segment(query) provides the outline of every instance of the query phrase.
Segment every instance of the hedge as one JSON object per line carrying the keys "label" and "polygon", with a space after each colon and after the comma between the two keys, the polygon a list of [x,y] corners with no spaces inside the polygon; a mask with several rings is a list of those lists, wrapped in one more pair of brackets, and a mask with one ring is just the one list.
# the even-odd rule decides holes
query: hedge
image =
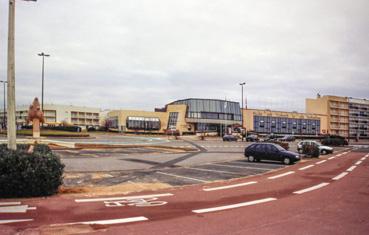
{"label": "hedge", "polygon": [[64,164],[62,164],[58,156],[53,153],[47,145],[35,145],[33,153],[26,153],[30,145],[18,145],[16,151],[7,149],[7,145],[0,145],[0,197],[4,198],[17,197],[49,196],[56,193],[63,180],[63,174]]}

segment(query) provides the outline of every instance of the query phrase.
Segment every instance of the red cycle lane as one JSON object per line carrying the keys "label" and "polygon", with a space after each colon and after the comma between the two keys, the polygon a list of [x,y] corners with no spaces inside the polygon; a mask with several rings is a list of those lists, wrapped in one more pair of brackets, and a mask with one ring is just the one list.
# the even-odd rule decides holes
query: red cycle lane
{"label": "red cycle lane", "polygon": [[[315,164],[322,160],[309,161],[303,164],[297,164],[280,171],[258,176],[235,180],[225,183],[220,183],[205,185],[199,185],[156,192],[146,192],[138,195],[154,194],[159,196],[157,200],[169,203],[156,206],[146,206],[128,205],[127,201],[123,201],[120,206],[109,205],[103,201],[120,201],[111,199],[98,201],[76,202],[75,198],[67,196],[59,196],[53,197],[43,200],[36,201],[37,211],[37,216],[33,222],[7,225],[7,229],[20,230],[26,229],[24,228],[45,226],[88,221],[107,220],[111,220],[123,218],[134,218],[145,217],[148,221],[132,225],[126,224],[124,228],[118,225],[110,227],[104,224],[103,228],[109,228],[113,231],[118,228],[129,231],[130,228],[145,228],[149,224],[161,224],[167,220],[170,228],[170,221],[179,219],[188,220],[193,220],[193,218],[202,218],[204,214],[194,215],[193,210],[220,206],[237,204],[267,198],[274,198],[279,200],[269,202],[262,205],[247,206],[247,210],[254,210],[249,208],[260,208],[269,207],[270,205],[279,204],[283,201],[297,201],[304,197],[308,194],[299,195],[294,194],[295,191],[318,184],[322,182],[329,182],[330,185],[317,191],[323,191],[341,182],[333,182],[332,178],[338,175],[350,167],[366,154],[364,153],[350,153],[345,155],[329,160],[320,164]],[[203,191],[206,189],[247,183],[248,182],[258,182],[253,184],[226,189],[222,189],[211,191]],[[361,168],[365,168],[367,159],[364,163],[339,181],[343,181],[355,174]],[[241,210],[246,210],[244,207],[238,209],[221,212],[228,213],[232,211],[236,214]],[[298,170],[309,164],[314,166],[304,170]],[[270,178],[275,176],[282,175],[289,172],[294,172],[277,178]],[[160,195],[169,193],[174,195],[160,196]],[[317,192],[310,192],[311,195]]]}

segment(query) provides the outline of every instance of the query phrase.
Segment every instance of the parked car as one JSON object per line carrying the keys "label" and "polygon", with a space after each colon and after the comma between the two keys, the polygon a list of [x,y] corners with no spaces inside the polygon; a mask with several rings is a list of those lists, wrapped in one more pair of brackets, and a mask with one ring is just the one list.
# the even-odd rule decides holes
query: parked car
{"label": "parked car", "polygon": [[279,139],[281,141],[295,141],[296,138],[292,135],[287,135]]}
{"label": "parked car", "polygon": [[238,139],[236,136],[227,134],[223,136],[223,141],[237,141]]}
{"label": "parked car", "polygon": [[337,135],[328,135],[330,136],[326,136],[323,140],[322,138],[321,142],[323,145],[334,146],[339,146],[348,145],[348,140],[345,138],[341,136]]}
{"label": "parked car", "polygon": [[275,140],[278,139],[278,136],[274,134],[270,134],[268,135],[264,138],[264,142],[265,141]]}
{"label": "parked car", "polygon": [[252,135],[248,135],[246,138],[246,141],[254,142],[258,142],[259,141],[259,137],[257,135],[251,134]]}
{"label": "parked car", "polygon": [[333,153],[333,148],[328,146],[323,145],[317,141],[305,140],[300,142],[297,145],[297,149],[299,153],[303,153],[303,146],[306,145],[314,145],[318,146],[320,153],[324,155],[326,154]]}
{"label": "parked car", "polygon": [[280,161],[287,165],[295,162],[300,160],[300,158],[298,154],[293,152],[288,151],[276,144],[270,143],[253,143],[245,149],[244,154],[248,161],[252,162],[256,161],[265,160]]}

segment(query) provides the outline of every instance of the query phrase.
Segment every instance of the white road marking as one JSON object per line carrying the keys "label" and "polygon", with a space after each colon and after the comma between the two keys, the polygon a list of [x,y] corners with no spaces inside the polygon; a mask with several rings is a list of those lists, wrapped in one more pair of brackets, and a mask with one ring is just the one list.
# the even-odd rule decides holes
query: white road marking
{"label": "white road marking", "polygon": [[328,160],[323,160],[315,163],[318,165],[321,164],[327,161]]}
{"label": "white road marking", "polygon": [[354,170],[357,166],[351,166],[351,167],[346,170],[346,171],[350,172]]}
{"label": "white road marking", "polygon": [[205,183],[209,182],[209,181],[198,179],[190,177],[178,175],[167,173],[162,172],[158,171],[156,173],[168,176],[170,176],[178,178],[188,179],[194,181],[202,182]]}
{"label": "white road marking", "polygon": [[323,183],[316,185],[308,188],[293,192],[295,194],[300,194],[312,191],[326,186],[330,184],[328,183]]}
{"label": "white road marking", "polygon": [[242,175],[242,173],[238,173],[225,171],[214,170],[208,169],[198,168],[188,167],[184,167],[187,169],[197,170],[199,171],[214,172],[226,174],[237,175]]}
{"label": "white road marking", "polygon": [[310,165],[306,166],[298,169],[301,170],[305,170],[314,166],[315,165]]}
{"label": "white road marking", "polygon": [[210,163],[209,165],[224,166],[224,167],[237,168],[254,169],[259,170],[263,170],[267,171],[272,169],[262,168],[254,167],[242,166],[226,165],[222,164]]}
{"label": "white road marking", "polygon": [[22,203],[20,202],[0,202],[0,206],[8,206],[15,205],[19,205]]}
{"label": "white road marking", "polygon": [[33,221],[33,219],[19,219],[17,220],[0,220],[0,224],[17,223],[20,222],[24,222]]}
{"label": "white road marking", "polygon": [[248,206],[258,204],[273,201],[278,199],[274,198],[266,198],[264,199],[263,199],[252,201],[235,204],[223,206],[217,207],[209,208],[194,210],[191,212],[198,213],[205,213],[219,211],[224,210],[231,209]]}
{"label": "white road marking", "polygon": [[362,161],[358,161],[354,164],[357,165],[358,165],[362,163]]}
{"label": "white road marking", "polygon": [[340,174],[333,178],[331,179],[334,180],[338,180],[342,178],[348,174],[348,172],[344,172]]}
{"label": "white road marking", "polygon": [[159,197],[172,196],[174,195],[170,193],[164,193],[166,194],[161,194],[145,195],[133,196],[119,197],[101,198],[95,198],[81,199],[77,199],[74,201],[78,203],[89,202],[94,202],[105,201],[122,200],[139,199],[143,199]]}
{"label": "white road marking", "polygon": [[362,157],[360,160],[362,161],[366,159],[366,157]]}
{"label": "white road marking", "polygon": [[339,157],[343,155],[341,154],[338,154],[334,156]]}
{"label": "white road marking", "polygon": [[211,191],[220,190],[233,188],[245,186],[253,184],[254,184],[258,183],[256,181],[252,181],[250,182],[242,183],[230,185],[217,187],[209,188],[203,188],[203,191]]}
{"label": "white road marking", "polygon": [[29,210],[34,210],[37,208],[35,207],[28,207],[28,205],[20,205],[16,206],[6,206],[0,207],[0,213],[26,213],[28,209]]}
{"label": "white road marking", "polygon": [[333,157],[329,157],[328,160],[331,160],[335,158],[335,156],[331,156]]}
{"label": "white road marking", "polygon": [[126,223],[143,221],[147,221],[148,219],[148,218],[142,216],[138,217],[124,218],[119,219],[103,220],[90,221],[78,222],[69,223],[59,224],[53,224],[49,226],[56,227],[54,226],[72,225],[80,224],[89,225],[95,224],[102,225],[106,225],[117,224]]}
{"label": "white road marking", "polygon": [[295,173],[294,171],[291,171],[281,174],[269,177],[267,178],[270,179],[275,179],[285,176]]}

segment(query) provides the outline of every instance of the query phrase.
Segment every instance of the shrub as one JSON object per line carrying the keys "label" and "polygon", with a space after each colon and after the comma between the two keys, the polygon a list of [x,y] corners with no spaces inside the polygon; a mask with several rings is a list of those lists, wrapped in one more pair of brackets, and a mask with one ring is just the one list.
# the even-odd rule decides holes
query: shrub
{"label": "shrub", "polygon": [[49,147],[46,145],[35,145],[33,154],[27,153],[29,146],[27,145],[18,145],[17,151],[9,150],[7,149],[6,145],[0,145],[0,197],[21,197],[44,196],[55,194],[62,183],[63,178],[62,177],[64,166],[60,161],[59,157],[53,154]]}

